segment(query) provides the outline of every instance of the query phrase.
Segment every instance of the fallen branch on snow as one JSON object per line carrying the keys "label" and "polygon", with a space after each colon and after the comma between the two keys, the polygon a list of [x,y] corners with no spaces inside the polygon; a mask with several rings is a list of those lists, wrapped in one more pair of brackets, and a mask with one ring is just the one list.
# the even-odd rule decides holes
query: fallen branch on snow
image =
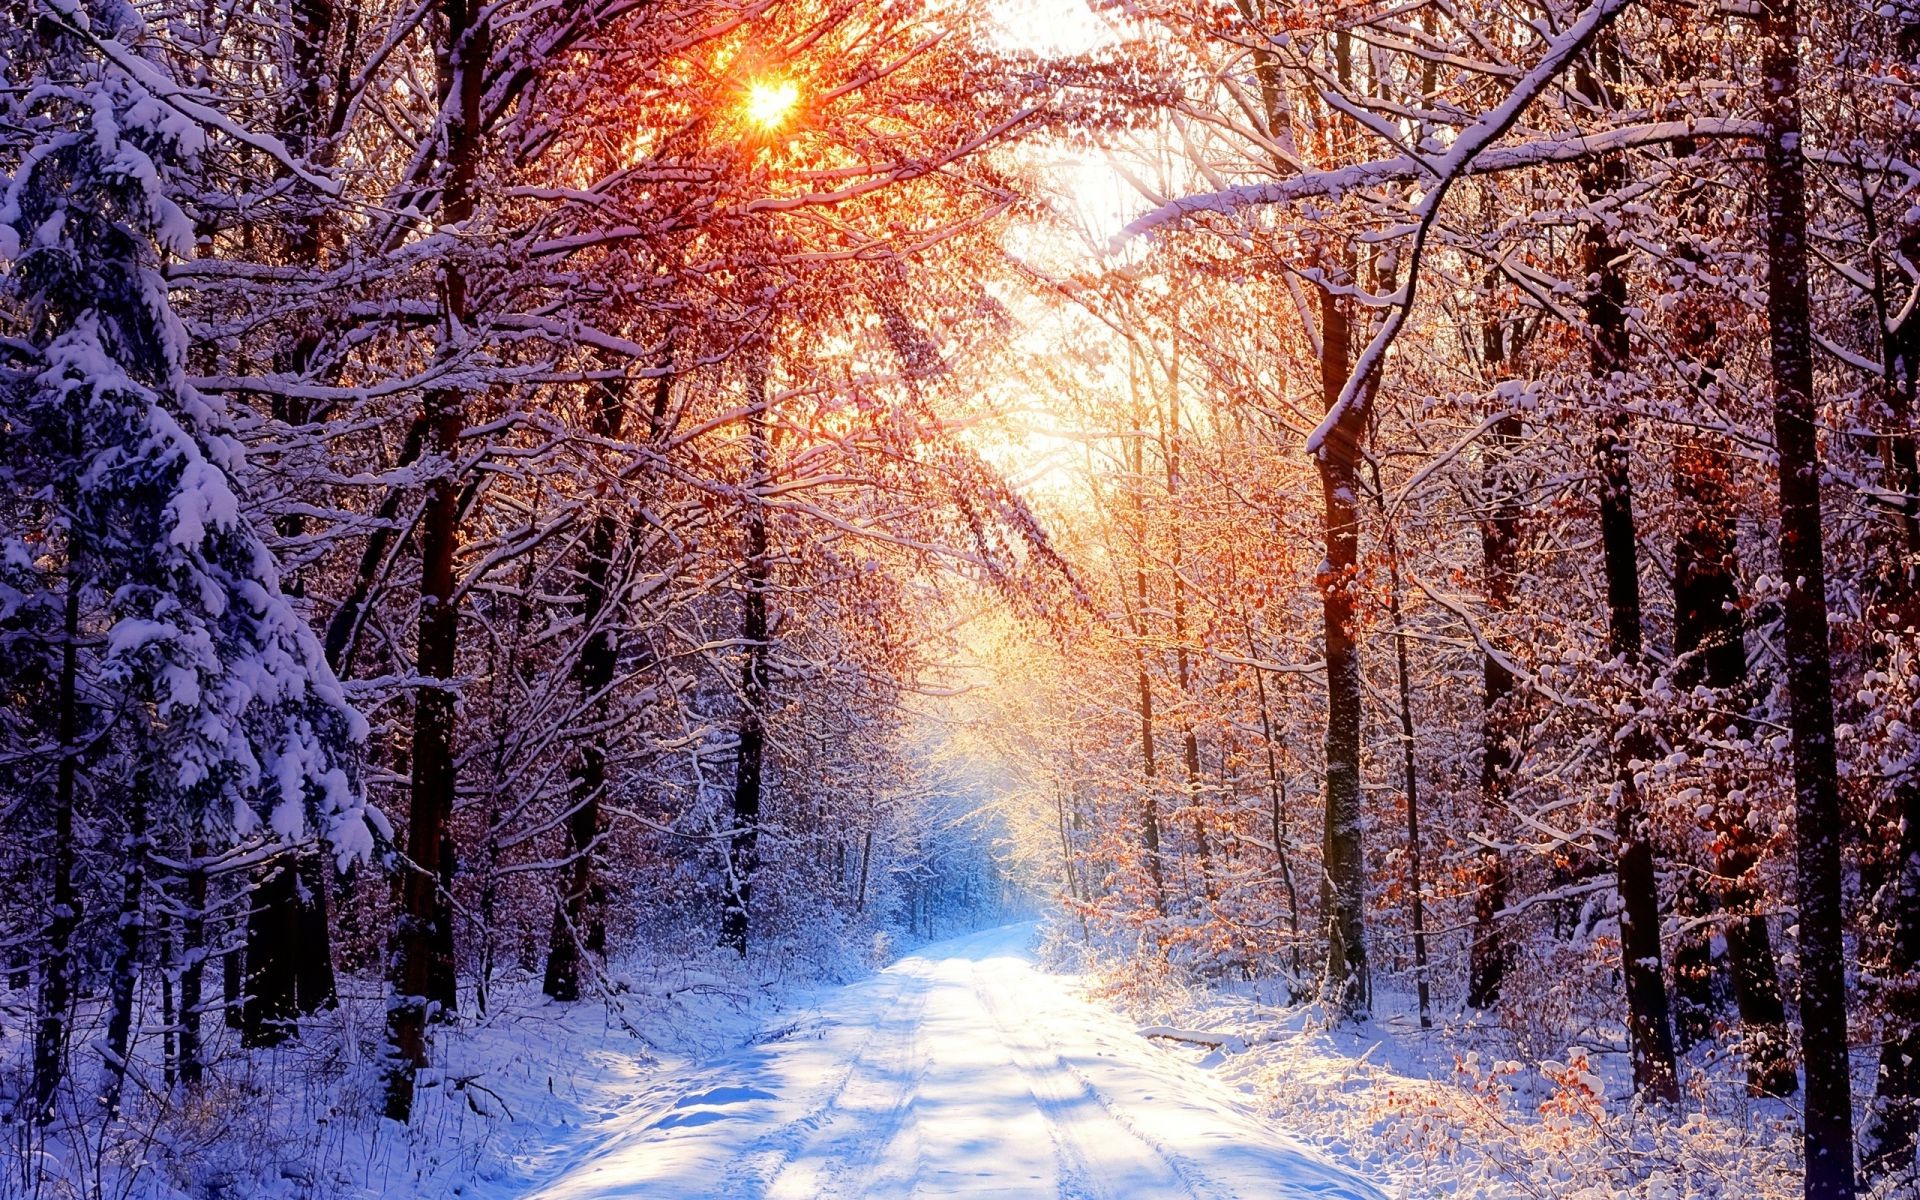
{"label": "fallen branch on snow", "polygon": [[1176,1027],[1155,1025],[1142,1027],[1136,1031],[1142,1037],[1172,1040],[1213,1047],[1231,1053],[1241,1053],[1247,1049],[1247,1040],[1239,1035],[1180,1029]]}

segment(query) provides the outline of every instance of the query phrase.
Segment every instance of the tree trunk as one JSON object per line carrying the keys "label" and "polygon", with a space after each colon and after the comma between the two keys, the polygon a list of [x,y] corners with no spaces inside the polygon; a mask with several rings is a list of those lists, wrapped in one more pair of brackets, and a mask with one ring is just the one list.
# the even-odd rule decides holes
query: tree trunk
{"label": "tree trunk", "polygon": [[[1749,678],[1737,582],[1737,544],[1728,485],[1733,465],[1726,453],[1702,439],[1684,439],[1675,451],[1675,474],[1681,529],[1675,553],[1675,680],[1681,687],[1708,686],[1728,696],[1731,706],[1738,707]],[[1716,909],[1725,940],[1750,1088],[1755,1095],[1786,1096],[1796,1090],[1775,957],[1765,917],[1755,911],[1759,898],[1751,874],[1758,862],[1744,796],[1747,780],[1722,779],[1716,790],[1722,811],[1715,815],[1714,891],[1698,898]],[[1683,1001],[1680,1024],[1683,1038],[1698,1040],[1711,1034],[1710,958],[1704,928],[1676,950],[1675,978]],[[1715,732],[1724,732],[1731,722],[1716,717]],[[1730,791],[1743,795],[1735,804],[1726,800]]]}
{"label": "tree trunk", "polygon": [[[1608,650],[1621,667],[1621,682],[1632,696],[1641,685],[1642,619],[1626,419],[1611,396],[1614,375],[1627,369],[1629,361],[1625,279],[1617,263],[1618,252],[1599,218],[1587,223],[1582,260],[1590,286],[1584,305],[1592,344],[1591,371],[1602,410],[1594,446],[1601,534],[1609,608]],[[1634,766],[1655,757],[1650,733],[1639,720],[1629,718],[1625,727],[1612,731],[1621,951],[1635,1091],[1642,1098],[1671,1104],[1680,1096],[1661,949],[1658,880]],[[1618,48],[1608,34],[1594,50],[1598,67],[1580,69],[1579,91],[1609,108],[1619,65]],[[1606,197],[1625,183],[1619,158],[1609,155],[1585,173],[1583,184],[1590,201]]]}
{"label": "tree trunk", "polygon": [[[1148,529],[1144,488],[1144,446],[1140,435],[1127,439],[1127,450],[1135,527],[1134,564],[1134,603],[1128,617],[1133,642],[1142,763],[1141,842],[1156,914],[1164,919],[1168,911],[1161,847],[1160,819],[1156,792],[1157,774],[1152,686],[1145,647],[1148,580],[1146,565]],[[1129,355],[1129,387],[1134,407],[1133,422],[1136,428],[1144,428],[1144,406],[1140,396],[1137,360]]]}
{"label": "tree trunk", "polygon": [[[1893,852],[1881,870],[1874,897],[1875,924],[1886,932],[1877,968],[1885,983],[1882,1035],[1874,1096],[1868,1110],[1862,1171],[1870,1180],[1901,1171],[1916,1172],[1916,1143],[1920,1138],[1920,779],[1910,773],[1892,789]],[[1875,316],[1886,330],[1884,351],[1887,405],[1892,425],[1882,451],[1902,500],[1899,541],[1904,560],[1890,572],[1888,625],[1892,634],[1915,628],[1916,566],[1920,564],[1920,465],[1917,461],[1913,422],[1920,385],[1920,315],[1913,308],[1884,301]],[[1898,33],[1899,55],[1910,68],[1920,56],[1920,22],[1909,11]],[[1920,261],[1920,224],[1908,221],[1898,242],[1901,257],[1908,262]],[[1920,128],[1909,123],[1906,145],[1909,162],[1920,149]]]}
{"label": "tree trunk", "polygon": [[1762,897],[1752,875],[1758,861],[1751,832],[1744,824],[1720,834],[1725,843],[1716,867],[1720,906],[1736,1005],[1742,1025],[1742,1052],[1746,1059],[1749,1091],[1758,1096],[1787,1097],[1798,1089],[1785,1010],[1770,933],[1765,916],[1758,911]]}
{"label": "tree trunk", "polygon": [[300,942],[298,886],[293,858],[287,854],[266,867],[255,882],[246,921],[246,983],[242,1014],[242,1044],[251,1048],[278,1045],[297,1034],[297,960],[302,949]]}
{"label": "tree trunk", "polygon": [[[453,603],[460,492],[455,471],[465,419],[464,396],[456,390],[436,389],[425,394],[422,409],[425,443],[436,465],[420,527],[422,570],[416,648],[418,675],[432,682],[420,691],[414,711],[406,867],[390,953],[389,1050],[385,1111],[389,1118],[404,1122],[411,1118],[415,1071],[428,1063],[426,1025],[434,999],[446,1004],[445,984],[452,979],[451,847],[447,843],[456,786],[453,738],[456,714],[451,682],[454,676],[459,613]],[[490,28],[464,0],[439,0],[449,54],[442,63],[441,94],[455,111],[445,130],[449,170],[443,205],[444,224],[460,223],[472,215],[481,140],[480,113],[486,66],[491,57]],[[448,346],[470,317],[465,271],[456,257],[444,264],[445,339]]]}
{"label": "tree trunk", "polygon": [[240,931],[242,936],[242,945],[229,944],[220,954],[222,966],[222,1009],[224,1022],[229,1028],[242,1029],[244,1025],[244,997],[246,988],[243,975],[245,948],[243,926]]}
{"label": "tree trunk", "polygon": [[[1356,592],[1358,585],[1357,471],[1362,430],[1344,420],[1334,425],[1315,456],[1322,492],[1325,557],[1316,580],[1322,599],[1328,710],[1325,739],[1325,773],[1322,894],[1328,944],[1321,993],[1323,1003],[1350,1016],[1364,1016],[1370,1009],[1370,978],[1364,926],[1365,878],[1360,780],[1361,679],[1356,638]],[[1321,382],[1325,407],[1331,412],[1345,387],[1351,367],[1350,322],[1342,299],[1320,288],[1322,323]]]}
{"label": "tree trunk", "polygon": [[205,1055],[201,1032],[204,971],[207,954],[206,937],[206,913],[208,898],[207,873],[201,865],[209,853],[205,844],[195,843],[190,851],[194,863],[184,874],[185,893],[181,923],[180,997],[179,1008],[178,1076],[182,1086],[192,1090],[204,1081]]}
{"label": "tree trunk", "polygon": [[[1489,432],[1482,475],[1486,516],[1480,525],[1486,607],[1490,617],[1510,611],[1518,569],[1520,505],[1511,459],[1521,439],[1522,421],[1516,413],[1500,417]],[[1479,820],[1489,838],[1497,838],[1506,824],[1503,817],[1509,807],[1516,729],[1513,673],[1496,654],[1482,652],[1483,700]],[[1470,945],[1467,1002],[1470,1007],[1489,1008],[1497,1002],[1511,957],[1498,920],[1508,898],[1508,871],[1504,854],[1484,844],[1477,854],[1472,941]],[[1485,356],[1492,375],[1505,359],[1505,334],[1497,321],[1490,321],[1485,331]]]}
{"label": "tree trunk", "polygon": [[1191,714],[1192,709],[1190,654],[1187,642],[1186,588],[1182,573],[1181,449],[1179,379],[1177,367],[1170,373],[1169,393],[1163,439],[1168,497],[1173,517],[1170,533],[1169,567],[1177,685],[1182,706],[1182,733],[1187,815],[1192,824],[1198,866],[1204,894],[1209,902],[1216,899],[1205,807],[1203,799],[1198,737]]}
{"label": "tree trunk", "polygon": [[73,1001],[73,972],[72,939],[79,922],[79,900],[75,886],[74,807],[76,802],[79,746],[78,649],[82,583],[70,568],[64,605],[61,663],[59,673],[57,731],[60,758],[55,773],[50,854],[48,860],[50,901],[45,936],[46,952],[35,1041],[31,1112],[39,1123],[50,1122],[54,1114],[56,1090],[66,1071],[69,1009]]}
{"label": "tree trunk", "polygon": [[[1674,479],[1679,527],[1674,560],[1674,683],[1689,689],[1705,684],[1721,690],[1739,686],[1746,672],[1740,619],[1731,607],[1737,600],[1734,535],[1721,475],[1730,465],[1699,437],[1683,437],[1674,450]],[[1677,910],[1692,926],[1680,935],[1674,954],[1675,1032],[1682,1051],[1712,1037],[1716,1015],[1711,944],[1713,897],[1691,871],[1681,883]],[[1683,333],[1683,347],[1690,352],[1700,349]],[[1725,808],[1724,794],[1717,798]]]}
{"label": "tree trunk", "polygon": [[1916,1135],[1920,1130],[1920,976],[1915,973],[1920,964],[1920,786],[1910,781],[1899,788],[1898,837],[1889,880],[1883,887],[1875,910],[1883,914],[1888,946],[1885,951],[1886,1007],[1875,1094],[1868,1111],[1863,1170],[1870,1179],[1915,1169]]}
{"label": "tree trunk", "polygon": [[1767,199],[1768,305],[1780,511],[1779,555],[1787,592],[1783,610],[1795,800],[1802,1046],[1805,1069],[1804,1135],[1807,1200],[1850,1200],[1856,1194],[1848,1049],[1840,839],[1844,821],[1838,795],[1816,418],[1809,310],[1807,223],[1798,80],[1798,26],[1796,0],[1766,0],[1763,48],[1763,112],[1770,126],[1763,155]]}
{"label": "tree trunk", "polygon": [[155,923],[160,962],[160,980],[162,1016],[162,1054],[163,1082],[170,1092],[174,1086],[177,1078],[177,1049],[178,1037],[175,971],[177,960],[174,945],[173,922],[164,898],[156,913]]}
{"label": "tree trunk", "polygon": [[107,1078],[101,1098],[106,1121],[112,1121],[118,1114],[128,1062],[140,952],[144,938],[144,898],[148,845],[146,793],[144,781],[136,781],[131,790],[129,814],[129,834],[125,844],[125,872],[118,925],[118,936],[110,987],[110,1009],[105,1051]]}
{"label": "tree trunk", "polygon": [[336,977],[332,959],[332,926],[328,893],[330,868],[325,849],[301,853],[297,859],[298,908],[296,915],[297,944],[299,949],[295,964],[296,1006],[300,1014],[310,1016],[338,1005]]}
{"label": "tree trunk", "polygon": [[870,813],[868,825],[863,834],[856,906],[856,912],[864,912],[869,879],[869,871],[872,852],[874,814]]}
{"label": "tree trunk", "polygon": [[747,951],[752,877],[758,866],[758,833],[761,805],[769,656],[767,595],[769,580],[767,509],[758,491],[770,482],[768,363],[766,346],[756,348],[747,368],[749,390],[748,439],[752,458],[747,488],[742,637],[745,653],[741,682],[741,705],[732,810],[733,825],[728,844],[728,889],[722,921],[722,943],[744,957]]}
{"label": "tree trunk", "polygon": [[1431,1028],[1428,948],[1425,927],[1423,858],[1409,656],[1403,614],[1403,597],[1397,535],[1386,507],[1385,495],[1376,464],[1373,468],[1373,491],[1381,518],[1389,575],[1388,608],[1396,655],[1396,674],[1403,784],[1407,823],[1409,916],[1414,952],[1418,1012],[1421,1028]]}
{"label": "tree trunk", "polygon": [[[555,913],[543,988],[555,1000],[570,1001],[579,998],[582,943],[598,941],[587,928],[594,880],[593,859],[600,823],[600,804],[606,781],[606,752],[597,739],[587,739],[568,777],[574,807],[566,823],[569,859]],[[573,673],[593,725],[605,714],[605,693],[614,681],[619,649],[605,612],[619,519],[610,508],[597,514],[588,537],[582,580],[581,619],[587,635]],[[624,380],[603,386],[591,423],[596,435],[610,439],[619,437],[625,422],[627,384]],[[669,385],[670,376],[661,377],[662,391]]]}

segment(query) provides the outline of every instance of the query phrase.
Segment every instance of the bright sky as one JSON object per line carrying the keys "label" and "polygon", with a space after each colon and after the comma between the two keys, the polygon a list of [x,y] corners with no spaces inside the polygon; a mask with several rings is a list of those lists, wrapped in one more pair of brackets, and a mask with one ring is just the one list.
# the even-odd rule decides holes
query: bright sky
{"label": "bright sky", "polygon": [[1094,12],[1085,0],[997,0],[1000,19],[1010,44],[1037,51],[1060,53],[1078,53],[1118,40],[1115,26],[1103,16]]}
{"label": "bright sky", "polygon": [[[1098,150],[1030,143],[1020,151],[1039,167],[1068,216],[1065,224],[1039,224],[1010,230],[1006,244],[1009,252],[1044,274],[1062,276],[1098,267],[1109,252],[1109,239],[1149,204]],[[1032,498],[1047,497],[1053,505],[1071,507],[1080,502],[1078,478],[1070,468],[1085,456],[1075,417],[1062,413],[1046,378],[1017,372],[990,384],[1005,425],[974,431],[973,442]],[[1116,22],[1090,8],[1086,0],[992,0],[1004,45],[1053,55],[1082,53],[1120,41],[1126,34]],[[1106,339],[1087,316],[1065,302],[1006,293],[1025,329],[1020,342],[1028,365],[1073,369],[1060,361],[1062,348]],[[1110,386],[1124,388],[1124,378],[1115,378]],[[1100,371],[1083,363],[1079,371]]]}
{"label": "bright sky", "polygon": [[[1092,240],[1088,246],[1061,244],[1056,247],[1077,256],[1097,252],[1098,247],[1146,204],[1099,152],[1058,147],[1046,156],[1043,164],[1055,188],[1078,210]],[[1121,41],[1126,35],[1118,23],[1092,9],[1087,0],[996,0],[996,9],[1006,45],[1044,53],[1065,54],[1082,53]]]}

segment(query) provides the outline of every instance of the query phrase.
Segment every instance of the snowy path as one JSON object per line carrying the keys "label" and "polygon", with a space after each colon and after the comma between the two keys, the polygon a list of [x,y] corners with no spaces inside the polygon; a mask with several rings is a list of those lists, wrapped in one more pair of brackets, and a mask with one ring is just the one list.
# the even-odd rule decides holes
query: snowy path
{"label": "snowy path", "polygon": [[832,992],[787,1035],[702,1065],[599,1128],[612,1133],[528,1200],[719,1198],[1063,1197],[1116,1200],[1192,1197],[1196,1200],[1382,1200],[1378,1191],[1247,1116],[1210,1076],[1152,1048],[1121,1018],[1076,998],[1067,982],[1034,969],[1027,952],[1031,927],[1016,925],[931,946],[867,980]]}

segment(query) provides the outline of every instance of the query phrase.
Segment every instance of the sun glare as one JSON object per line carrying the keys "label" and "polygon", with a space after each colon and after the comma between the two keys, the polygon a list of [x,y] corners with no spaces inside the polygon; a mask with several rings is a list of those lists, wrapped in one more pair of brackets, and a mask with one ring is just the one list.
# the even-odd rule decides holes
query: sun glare
{"label": "sun glare", "polygon": [[749,89],[746,104],[746,115],[750,122],[766,131],[776,129],[784,123],[798,103],[799,91],[797,84],[789,80],[769,80],[754,82]]}

